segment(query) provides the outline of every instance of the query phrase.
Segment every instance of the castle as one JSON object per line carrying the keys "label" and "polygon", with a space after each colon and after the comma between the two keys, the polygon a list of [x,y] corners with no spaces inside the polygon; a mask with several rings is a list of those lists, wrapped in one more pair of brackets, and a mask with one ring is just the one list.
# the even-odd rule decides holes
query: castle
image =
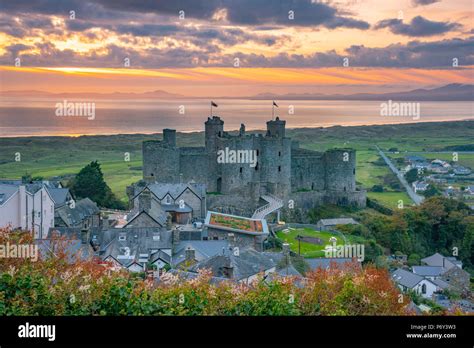
{"label": "castle", "polygon": [[[291,200],[307,207],[327,203],[346,205],[365,206],[366,193],[357,189],[355,180],[356,162],[356,154],[354,149],[332,149],[325,152],[318,152],[300,148],[299,143],[285,136],[285,121],[278,118],[268,121],[266,134],[247,134],[242,123],[239,133],[233,136],[224,130],[224,122],[219,116],[211,116],[205,123],[205,147],[178,147],[176,143],[176,131],[172,129],[163,129],[163,141],[155,140],[143,142],[143,177],[146,183],[197,183],[204,184],[208,193],[207,208],[231,211],[249,212],[261,205],[260,198],[266,195],[271,195],[284,201]],[[229,153],[234,154],[233,160],[225,162],[221,157]],[[256,156],[253,163],[246,163],[245,158],[253,158],[247,154]]]}

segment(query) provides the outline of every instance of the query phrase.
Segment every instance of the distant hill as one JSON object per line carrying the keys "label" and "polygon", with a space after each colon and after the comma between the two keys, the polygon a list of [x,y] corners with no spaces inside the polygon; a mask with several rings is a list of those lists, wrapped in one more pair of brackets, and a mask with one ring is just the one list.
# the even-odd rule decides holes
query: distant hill
{"label": "distant hill", "polygon": [[430,89],[418,89],[405,92],[400,92],[379,94],[363,93],[346,95],[340,94],[336,94],[328,95],[319,93],[311,94],[307,93],[301,94],[295,94],[295,93],[280,95],[269,93],[263,93],[248,98],[254,100],[393,100],[416,101],[474,101],[474,85],[470,84],[461,84],[453,83],[438,88]]}
{"label": "distant hill", "polygon": [[[254,96],[244,97],[226,96],[228,97],[218,97],[218,99],[239,99],[262,100],[381,100],[426,101],[474,101],[474,85],[470,84],[460,84],[455,83],[432,89],[419,89],[403,92],[387,93],[383,94],[363,93],[345,95],[341,94],[301,93],[292,93],[281,95],[270,93],[262,93]],[[63,99],[74,98],[103,99],[181,99],[185,98],[206,99],[210,97],[193,97],[170,93],[160,90],[138,93],[124,93],[120,92],[108,93],[52,93],[34,90],[24,90],[22,91],[7,91],[1,92],[1,96],[20,97],[63,98]]]}
{"label": "distant hill", "polygon": [[159,90],[141,93],[124,93],[120,92],[108,93],[60,93],[55,93],[33,90],[24,90],[22,91],[9,91],[1,92],[1,95],[13,97],[31,97],[54,98],[77,98],[100,99],[171,99],[186,98],[185,96],[177,94],[169,93],[165,91]]}

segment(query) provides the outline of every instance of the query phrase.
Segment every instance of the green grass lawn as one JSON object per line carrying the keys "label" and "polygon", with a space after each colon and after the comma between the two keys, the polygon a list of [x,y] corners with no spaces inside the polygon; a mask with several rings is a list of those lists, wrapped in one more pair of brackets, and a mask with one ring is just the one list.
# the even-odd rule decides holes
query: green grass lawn
{"label": "green grass lawn", "polygon": [[301,255],[306,258],[323,257],[325,256],[324,251],[326,245],[330,245],[329,239],[332,237],[336,237],[337,241],[337,245],[344,244],[340,237],[330,233],[326,231],[317,231],[310,228],[289,228],[289,231],[286,233],[282,231],[277,232],[277,236],[283,241],[287,241],[290,245],[290,249],[298,254],[298,240],[295,238],[299,235],[319,238],[323,241],[322,245],[313,244],[304,242],[301,242]]}
{"label": "green grass lawn", "polygon": [[402,200],[404,206],[409,206],[413,204],[413,202],[408,195],[404,192],[394,192],[387,191],[383,192],[367,192],[367,196],[372,199],[376,200],[380,203],[392,209],[398,209],[398,204],[399,200]]}

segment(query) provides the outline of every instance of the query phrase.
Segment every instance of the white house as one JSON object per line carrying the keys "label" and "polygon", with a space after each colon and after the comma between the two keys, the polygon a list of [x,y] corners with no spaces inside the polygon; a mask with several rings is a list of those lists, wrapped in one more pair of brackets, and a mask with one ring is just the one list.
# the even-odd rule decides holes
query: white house
{"label": "white house", "polygon": [[6,181],[0,181],[0,227],[5,227],[10,226],[15,229],[31,230],[35,239],[42,239],[47,237],[49,229],[54,227],[54,220],[55,208],[62,206],[73,199],[68,190],[47,181],[40,181],[28,183],[23,183],[20,181]]}
{"label": "white house", "polygon": [[413,191],[414,189],[415,193],[419,192],[423,192],[426,191],[429,185],[429,184],[423,181],[416,181],[412,183]]}
{"label": "white house", "polygon": [[423,277],[417,274],[401,269],[398,269],[392,273],[392,278],[402,291],[413,291],[425,298],[431,298],[434,292],[440,290],[439,287],[430,280]]}

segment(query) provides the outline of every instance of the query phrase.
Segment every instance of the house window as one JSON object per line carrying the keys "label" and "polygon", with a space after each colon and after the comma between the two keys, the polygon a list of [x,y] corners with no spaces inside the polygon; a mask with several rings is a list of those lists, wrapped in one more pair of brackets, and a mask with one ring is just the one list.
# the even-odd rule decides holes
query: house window
{"label": "house window", "polygon": [[422,284],[422,294],[426,294],[426,284]]}
{"label": "house window", "polygon": [[171,204],[171,199],[168,195],[166,198],[166,204]]}
{"label": "house window", "polygon": [[213,240],[218,240],[218,237],[217,236],[213,236]]}

